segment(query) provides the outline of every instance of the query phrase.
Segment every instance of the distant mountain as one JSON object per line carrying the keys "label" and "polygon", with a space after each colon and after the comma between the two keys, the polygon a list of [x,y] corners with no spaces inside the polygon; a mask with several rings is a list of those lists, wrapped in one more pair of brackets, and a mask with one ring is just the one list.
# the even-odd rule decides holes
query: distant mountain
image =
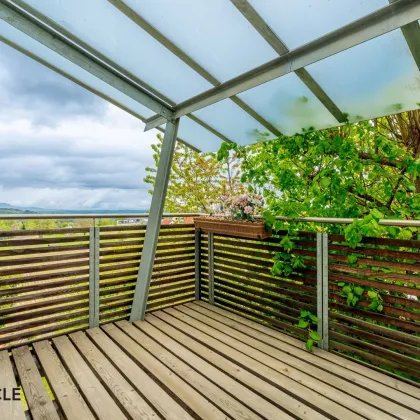
{"label": "distant mountain", "polygon": [[136,214],[147,213],[147,209],[83,209],[71,209],[73,210],[65,209],[49,209],[36,207],[32,207],[14,206],[10,204],[6,203],[0,203],[0,213],[36,213],[43,214],[47,213],[60,214],[91,214],[95,213],[110,214],[114,214],[118,213],[125,214]]}

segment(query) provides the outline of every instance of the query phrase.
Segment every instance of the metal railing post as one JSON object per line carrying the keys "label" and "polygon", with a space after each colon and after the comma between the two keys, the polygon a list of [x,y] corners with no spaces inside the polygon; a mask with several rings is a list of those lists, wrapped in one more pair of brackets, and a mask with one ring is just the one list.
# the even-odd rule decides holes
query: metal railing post
{"label": "metal railing post", "polygon": [[318,343],[318,347],[328,351],[328,330],[329,326],[328,321],[328,234],[324,233],[317,233],[317,316],[320,320],[317,327],[317,331],[322,338]]}
{"label": "metal railing post", "polygon": [[214,303],[214,238],[213,233],[209,232],[208,235],[208,270],[209,292],[209,303],[213,305]]}
{"label": "metal railing post", "polygon": [[200,300],[200,297],[201,275],[201,233],[200,229],[196,229],[195,232],[195,300]]}
{"label": "metal railing post", "polygon": [[89,253],[89,328],[99,327],[99,280],[100,236],[100,227],[91,227],[90,230]]}

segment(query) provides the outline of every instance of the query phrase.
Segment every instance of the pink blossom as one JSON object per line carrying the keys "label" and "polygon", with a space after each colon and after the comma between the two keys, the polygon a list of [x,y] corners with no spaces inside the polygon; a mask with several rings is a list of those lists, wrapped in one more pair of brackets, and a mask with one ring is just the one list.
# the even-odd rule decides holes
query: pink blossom
{"label": "pink blossom", "polygon": [[252,214],[253,212],[253,208],[250,206],[246,206],[244,209],[244,213],[247,214]]}

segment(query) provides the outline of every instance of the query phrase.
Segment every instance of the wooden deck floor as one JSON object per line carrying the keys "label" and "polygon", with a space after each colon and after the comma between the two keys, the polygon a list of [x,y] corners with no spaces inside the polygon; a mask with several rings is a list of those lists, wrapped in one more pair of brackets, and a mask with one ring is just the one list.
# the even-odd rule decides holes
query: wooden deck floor
{"label": "wooden deck floor", "polygon": [[6,351],[0,352],[0,388],[10,389],[22,383],[28,408],[25,414],[21,401],[0,401],[0,420],[27,419],[29,412],[33,419],[109,420],[130,419],[270,419],[274,420],[295,418],[310,419],[332,418],[347,419],[365,418],[382,420],[389,419],[420,419],[420,389],[322,350],[315,349],[313,355],[305,351],[301,342],[274,330],[202,302],[196,302],[148,314],[145,321],[132,324],[123,321],[53,339],[52,343],[45,341],[35,343],[33,354],[26,345],[13,350],[11,356]]}

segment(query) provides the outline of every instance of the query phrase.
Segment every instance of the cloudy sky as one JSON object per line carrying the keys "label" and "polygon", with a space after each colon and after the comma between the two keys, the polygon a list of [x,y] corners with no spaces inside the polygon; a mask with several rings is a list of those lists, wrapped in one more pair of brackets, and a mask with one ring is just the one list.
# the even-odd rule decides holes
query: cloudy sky
{"label": "cloudy sky", "polygon": [[142,122],[15,50],[0,42],[0,202],[18,206],[31,206],[55,209],[133,209],[146,208],[150,205],[149,185],[143,182],[146,166],[154,166],[150,144],[156,141],[157,131],[143,132],[144,126]]}

